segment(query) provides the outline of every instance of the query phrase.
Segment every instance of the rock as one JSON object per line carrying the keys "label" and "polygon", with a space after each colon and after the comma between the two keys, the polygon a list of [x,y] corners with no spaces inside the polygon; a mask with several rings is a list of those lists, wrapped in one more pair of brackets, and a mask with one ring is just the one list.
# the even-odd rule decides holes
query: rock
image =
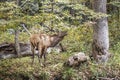
{"label": "rock", "polygon": [[89,59],[89,57],[84,54],[86,53],[81,52],[74,54],[74,55],[69,57],[68,60],[63,64],[66,66],[70,66],[70,67],[74,66],[78,66],[82,63],[87,62]]}
{"label": "rock", "polygon": [[65,47],[61,45],[63,44],[60,43],[54,47],[50,47],[47,49],[47,53],[52,53],[52,52],[56,53],[60,53],[66,51]]}
{"label": "rock", "polygon": [[47,53],[53,53],[51,52],[59,53],[63,51],[59,48],[55,47],[51,47],[47,49]]}

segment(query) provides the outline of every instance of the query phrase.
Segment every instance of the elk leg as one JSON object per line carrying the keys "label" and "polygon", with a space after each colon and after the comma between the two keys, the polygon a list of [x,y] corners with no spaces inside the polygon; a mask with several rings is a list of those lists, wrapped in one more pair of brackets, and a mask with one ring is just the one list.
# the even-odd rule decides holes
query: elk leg
{"label": "elk leg", "polygon": [[42,48],[39,48],[38,51],[38,57],[39,63],[41,63],[40,58],[42,58],[41,53],[42,55]]}
{"label": "elk leg", "polygon": [[44,58],[44,68],[46,65],[46,55],[47,51],[46,53],[47,49],[46,47],[44,50],[44,56],[43,54]]}
{"label": "elk leg", "polygon": [[39,46],[38,50],[39,54],[38,52],[38,58],[39,62],[41,65],[42,67],[43,65],[43,63],[41,63],[40,58],[41,60],[44,53],[44,47],[43,46]]}
{"label": "elk leg", "polygon": [[38,53],[38,58],[39,64],[41,62],[40,59],[40,53]]}
{"label": "elk leg", "polygon": [[44,54],[44,68],[46,65],[46,54]]}
{"label": "elk leg", "polygon": [[32,56],[32,66],[34,62],[35,52],[35,47],[34,49],[32,45],[31,48],[31,50],[33,55]]}

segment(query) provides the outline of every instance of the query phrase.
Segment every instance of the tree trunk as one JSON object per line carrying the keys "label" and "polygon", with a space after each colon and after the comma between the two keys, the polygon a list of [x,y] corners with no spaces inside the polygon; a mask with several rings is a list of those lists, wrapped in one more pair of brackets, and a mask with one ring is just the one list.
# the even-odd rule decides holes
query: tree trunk
{"label": "tree trunk", "polygon": [[17,5],[20,6],[21,4],[21,0],[17,0]]}
{"label": "tree trunk", "polygon": [[[109,55],[108,51],[109,49],[109,44],[108,29],[108,24],[107,17],[106,17],[96,20],[96,23],[93,28],[94,33],[93,36],[92,52],[93,58],[98,62],[107,62]],[[93,7],[95,12],[99,12],[106,13],[106,6],[107,0],[94,0]]]}
{"label": "tree trunk", "polygon": [[[50,0],[51,2],[51,12],[54,13],[54,0]],[[53,26],[53,19],[51,22],[51,26]]]}
{"label": "tree trunk", "polygon": [[20,51],[19,38],[19,30],[16,29],[15,32],[15,50],[18,56],[20,56]]}
{"label": "tree trunk", "polygon": [[[18,56],[20,56],[20,51],[19,38],[19,31],[17,27],[15,30],[15,50]],[[21,4],[21,0],[17,0],[17,5],[20,6]]]}

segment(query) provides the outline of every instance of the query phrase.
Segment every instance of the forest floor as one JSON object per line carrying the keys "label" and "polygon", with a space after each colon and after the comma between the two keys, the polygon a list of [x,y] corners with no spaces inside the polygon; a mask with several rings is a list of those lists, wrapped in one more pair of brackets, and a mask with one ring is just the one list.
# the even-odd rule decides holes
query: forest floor
{"label": "forest floor", "polygon": [[72,54],[64,52],[65,53],[55,53],[47,54],[47,58],[46,67],[42,67],[38,61],[38,57],[36,55],[35,60],[35,61],[34,65],[31,65],[32,58],[30,57],[23,57],[19,58],[5,59],[0,60],[0,80],[120,80],[120,55],[116,53],[113,57],[110,58],[110,59],[106,65],[100,64],[94,64],[94,62],[92,61],[87,62],[90,64],[82,64],[81,66],[77,67],[64,67],[63,65],[64,63]]}

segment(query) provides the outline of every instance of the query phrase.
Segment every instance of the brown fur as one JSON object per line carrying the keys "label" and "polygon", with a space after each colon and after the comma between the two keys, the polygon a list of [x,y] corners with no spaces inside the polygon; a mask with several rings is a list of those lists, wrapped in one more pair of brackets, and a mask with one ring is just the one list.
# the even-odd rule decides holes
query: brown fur
{"label": "brown fur", "polygon": [[49,35],[41,33],[39,34],[32,34],[30,38],[31,48],[31,50],[33,54],[33,58],[32,63],[34,63],[34,58],[35,50],[38,50],[38,57],[40,63],[40,57],[41,59],[43,55],[44,59],[44,65],[45,67],[46,56],[46,52],[47,48],[56,46],[64,37],[65,35],[66,37],[67,33],[66,31],[63,31],[56,34],[50,35]]}

